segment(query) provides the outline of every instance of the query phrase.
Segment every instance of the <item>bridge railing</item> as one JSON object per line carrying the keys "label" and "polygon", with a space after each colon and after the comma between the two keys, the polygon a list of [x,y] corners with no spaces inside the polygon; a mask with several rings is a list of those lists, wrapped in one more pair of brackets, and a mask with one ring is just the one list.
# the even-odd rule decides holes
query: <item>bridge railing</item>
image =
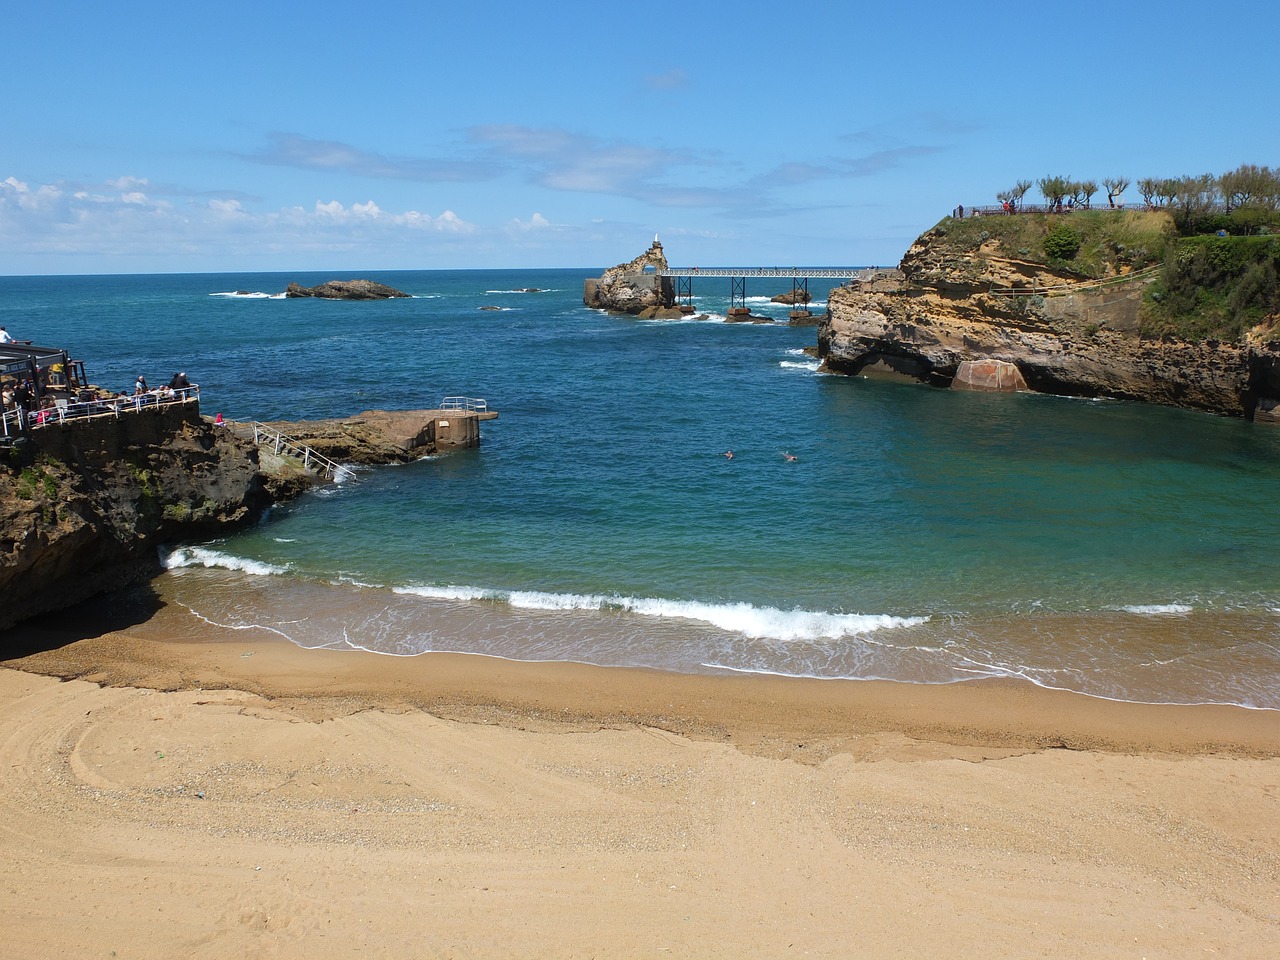
{"label": "bridge railing", "polygon": [[876,268],[864,267],[671,267],[658,273],[661,277],[695,277],[772,278],[793,279],[806,278],[829,279],[855,279],[875,273]]}

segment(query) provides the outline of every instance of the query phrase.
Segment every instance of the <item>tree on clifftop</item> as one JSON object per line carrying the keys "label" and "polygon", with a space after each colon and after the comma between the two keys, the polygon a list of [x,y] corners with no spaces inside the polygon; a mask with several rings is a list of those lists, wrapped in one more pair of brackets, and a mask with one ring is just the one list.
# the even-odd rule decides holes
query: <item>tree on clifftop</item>
{"label": "tree on clifftop", "polygon": [[1098,192],[1098,185],[1094,180],[1074,181],[1070,186],[1076,206],[1080,206],[1087,209],[1091,207],[1092,196]]}
{"label": "tree on clifftop", "polygon": [[1130,180],[1126,177],[1112,177],[1103,179],[1103,184],[1106,190],[1109,206],[1113,208],[1117,207],[1116,199],[1130,185]]}
{"label": "tree on clifftop", "polygon": [[1059,176],[1048,176],[1037,181],[1037,185],[1049,206],[1055,208],[1060,207],[1068,194],[1072,192],[1072,182],[1069,177]]}

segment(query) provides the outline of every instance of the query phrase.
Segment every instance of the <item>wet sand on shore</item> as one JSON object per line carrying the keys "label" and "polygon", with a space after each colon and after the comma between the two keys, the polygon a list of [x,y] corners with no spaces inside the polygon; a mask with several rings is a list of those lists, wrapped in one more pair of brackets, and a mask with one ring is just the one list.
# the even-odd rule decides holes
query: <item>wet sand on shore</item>
{"label": "wet sand on shore", "polygon": [[701,956],[1273,957],[1280,931],[1280,711],[1117,704],[1004,680],[933,686],[749,676],[701,676],[440,654],[407,658],[300,648],[285,642],[182,643],[143,639],[126,630],[85,637],[23,631],[34,652],[0,671],[0,957]]}

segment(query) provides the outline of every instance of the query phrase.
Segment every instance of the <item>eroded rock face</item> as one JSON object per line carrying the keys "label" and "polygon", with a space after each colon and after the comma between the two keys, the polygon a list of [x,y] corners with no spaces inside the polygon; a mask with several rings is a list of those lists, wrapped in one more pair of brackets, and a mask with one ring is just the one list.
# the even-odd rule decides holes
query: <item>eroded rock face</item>
{"label": "eroded rock face", "polygon": [[255,448],[200,418],[193,408],[174,407],[166,412],[134,417],[102,418],[73,429],[39,431],[49,443],[5,452],[0,472],[0,597],[0,628],[154,575],[159,567],[158,546],[163,543],[211,538],[253,522],[270,503]]}
{"label": "eroded rock face", "polygon": [[1015,392],[1028,389],[1019,369],[1015,364],[999,360],[973,360],[961,362],[951,384],[951,389],[981,392]]}
{"label": "eroded rock face", "polygon": [[340,419],[285,422],[273,422],[267,425],[294,439],[305,443],[317,452],[339,463],[368,465],[409,462],[436,451],[430,429],[437,411],[367,411],[351,417]]}
{"label": "eroded rock face", "polygon": [[940,254],[931,241],[932,231],[922,236],[905,255],[900,270],[830,291],[828,316],[819,328],[819,354],[827,371],[852,374],[891,370],[941,385],[951,384],[965,362],[993,360],[1015,365],[1030,390],[1081,396],[1104,396],[1193,408],[1235,416],[1252,417],[1260,402],[1280,395],[1280,343],[1247,341],[1238,344],[1142,338],[1138,331],[1138,313],[1146,280],[1046,297],[1034,295],[1033,288],[1063,287],[1071,278],[1038,264],[985,255],[953,257]]}
{"label": "eroded rock face", "polygon": [[296,283],[290,283],[285,292],[287,298],[313,298],[355,300],[370,300],[396,298],[406,298],[410,295],[383,284],[372,281],[359,279],[347,281],[330,281],[315,287],[303,287]]}
{"label": "eroded rock face", "polygon": [[669,282],[658,275],[669,267],[660,241],[656,237],[649,249],[631,261],[606,270],[599,278],[587,279],[584,284],[584,303],[589,307],[636,315],[648,309],[672,308],[674,300]]}
{"label": "eroded rock face", "polygon": [[[160,572],[159,545],[217,538],[255,522],[270,504],[290,499],[322,481],[295,460],[260,450],[231,424],[217,425],[200,415],[195,405],[176,404],[135,415],[93,418],[41,430],[19,446],[0,450],[0,630],[31,618],[146,579]],[[341,463],[379,464],[410,461],[436,449],[432,429],[440,411],[369,411],[345,420],[276,423],[281,431]]]}

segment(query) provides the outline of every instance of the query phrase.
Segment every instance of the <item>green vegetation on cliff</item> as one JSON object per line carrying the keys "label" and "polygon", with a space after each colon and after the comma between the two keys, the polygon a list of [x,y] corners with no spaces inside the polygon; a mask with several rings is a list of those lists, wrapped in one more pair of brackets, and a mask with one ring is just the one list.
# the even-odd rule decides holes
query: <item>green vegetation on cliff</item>
{"label": "green vegetation on cliff", "polygon": [[1147,337],[1174,336],[1191,340],[1218,339],[1234,343],[1259,324],[1275,324],[1280,316],[1280,236],[1270,222],[1260,223],[1258,209],[1238,208],[1230,212],[1181,217],[1169,210],[1078,209],[1070,214],[1025,213],[945,219],[932,233],[939,253],[963,257],[997,256],[1044,266],[1067,281],[1101,279],[1161,267],[1151,280],[1141,315],[1140,334]]}
{"label": "green vegetation on cliff", "polygon": [[1235,342],[1258,324],[1274,324],[1280,311],[1280,235],[1251,236],[1213,235],[1180,238],[1167,258],[1158,281],[1153,284],[1144,311],[1142,329],[1146,335],[1172,335],[1194,340],[1213,338]]}
{"label": "green vegetation on cliff", "polygon": [[1046,265],[1068,278],[1099,279],[1150,267],[1163,261],[1177,234],[1172,219],[1165,212],[1102,209],[1080,210],[1067,215],[1028,213],[948,219],[938,226],[945,252],[962,255],[986,252],[1010,259]]}

